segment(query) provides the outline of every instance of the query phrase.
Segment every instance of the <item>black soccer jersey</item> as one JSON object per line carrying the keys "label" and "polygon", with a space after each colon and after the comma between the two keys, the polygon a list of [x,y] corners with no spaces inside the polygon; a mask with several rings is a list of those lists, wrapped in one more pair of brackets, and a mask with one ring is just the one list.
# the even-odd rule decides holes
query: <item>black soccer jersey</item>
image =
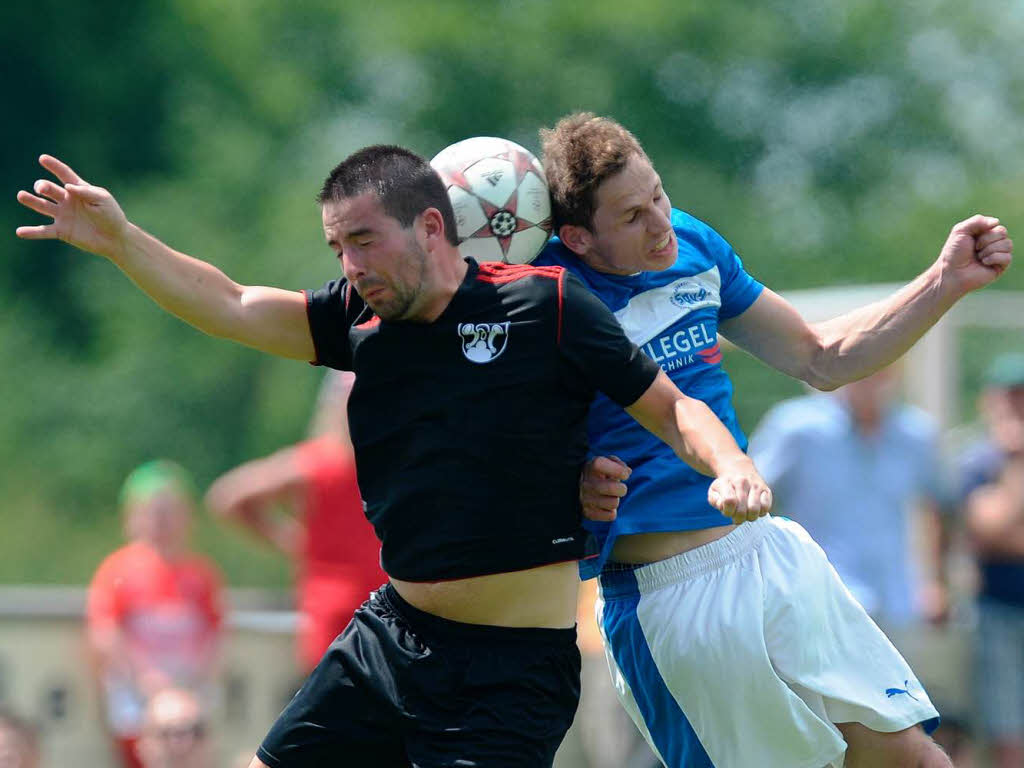
{"label": "black soccer jersey", "polygon": [[436,581],[518,570],[593,555],[592,537],[582,528],[577,482],[587,451],[585,419],[596,389],[625,406],[634,403],[652,383],[660,368],[629,342],[608,309],[564,269],[475,262],[468,258],[467,276],[442,314],[431,323],[381,321],[343,277],[305,295],[317,363],[357,373],[348,411],[359,482],[368,517],[382,542],[382,566],[394,578],[412,581]]}

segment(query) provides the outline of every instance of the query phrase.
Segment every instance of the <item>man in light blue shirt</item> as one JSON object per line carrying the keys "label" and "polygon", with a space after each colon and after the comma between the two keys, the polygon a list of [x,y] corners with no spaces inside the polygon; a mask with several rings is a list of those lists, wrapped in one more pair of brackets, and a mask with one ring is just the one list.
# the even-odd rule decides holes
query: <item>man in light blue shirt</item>
{"label": "man in light blue shirt", "polygon": [[[899,373],[890,367],[866,379],[845,386],[834,395],[812,395],[785,401],[768,412],[751,438],[750,454],[774,492],[777,511],[799,522],[821,546],[845,584],[871,616],[885,629],[903,629],[920,618],[939,619],[946,608],[940,541],[940,510],[942,503],[938,430],[933,418],[921,410],[895,401]],[[927,559],[919,563],[913,554],[911,536],[916,510],[921,511]]]}

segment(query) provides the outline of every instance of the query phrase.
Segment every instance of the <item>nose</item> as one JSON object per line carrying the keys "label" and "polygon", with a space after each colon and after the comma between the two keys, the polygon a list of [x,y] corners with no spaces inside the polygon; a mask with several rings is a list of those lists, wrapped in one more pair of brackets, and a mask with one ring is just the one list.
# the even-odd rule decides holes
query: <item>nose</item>
{"label": "nose", "polygon": [[344,249],[339,256],[341,262],[343,275],[352,283],[362,278],[367,274],[365,265],[360,257],[350,249]]}
{"label": "nose", "polygon": [[670,212],[663,210],[660,206],[652,205],[652,213],[648,218],[648,230],[654,234],[660,234],[665,232],[671,225]]}

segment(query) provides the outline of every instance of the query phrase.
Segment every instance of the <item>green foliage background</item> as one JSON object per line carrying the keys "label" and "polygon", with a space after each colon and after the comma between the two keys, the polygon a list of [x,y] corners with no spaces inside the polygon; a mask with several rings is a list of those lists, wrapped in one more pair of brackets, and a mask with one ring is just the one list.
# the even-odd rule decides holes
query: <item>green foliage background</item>
{"label": "green foliage background", "polygon": [[[191,467],[201,487],[235,464],[302,437],[320,372],[202,336],[157,309],[109,264],[58,244],[18,242],[12,230],[35,219],[13,197],[40,175],[35,159],[42,151],[59,155],[91,181],[111,188],[134,221],[179,249],[215,263],[240,282],[310,288],[335,275],[336,264],[322,242],[314,196],[326,171],[350,151],[369,143],[399,141],[429,156],[453,141],[473,135],[503,135],[536,150],[536,129],[577,108],[611,114],[630,126],[648,149],[675,203],[711,223],[735,245],[753,274],[777,289],[910,279],[932,260],[952,223],[978,210],[998,215],[1018,234],[1024,226],[1024,4],[992,0],[891,3],[845,0],[571,2],[567,0],[446,0],[361,3],[320,0],[140,0],[136,2],[39,0],[0,9],[0,62],[5,104],[0,162],[8,203],[0,207],[0,360],[1,581],[83,582],[121,534],[113,502],[122,477],[141,460],[164,455]],[[281,585],[288,579],[285,563],[201,518],[198,545],[214,554],[234,584]],[[772,402],[801,388],[739,353],[729,353],[741,419],[748,430]],[[1024,271],[1018,266],[1002,285],[1024,288]]]}

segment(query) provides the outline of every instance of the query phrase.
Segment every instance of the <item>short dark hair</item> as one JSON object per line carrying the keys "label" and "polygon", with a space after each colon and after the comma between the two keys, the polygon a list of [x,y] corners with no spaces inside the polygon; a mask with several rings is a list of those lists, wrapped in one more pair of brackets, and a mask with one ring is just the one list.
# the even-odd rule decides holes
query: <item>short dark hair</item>
{"label": "short dark hair", "polygon": [[635,136],[613,119],[597,116],[587,111],[564,116],[553,128],[540,130],[544,166],[552,199],[553,217],[555,230],[566,224],[582,226],[592,230],[598,188],[606,179],[622,170],[634,154],[646,159],[646,154]]}
{"label": "short dark hair", "polygon": [[443,181],[425,159],[405,148],[393,145],[373,145],[354,152],[334,168],[327,177],[317,198],[319,204],[357,196],[369,191],[375,194],[387,215],[395,219],[405,228],[411,226],[416,217],[428,208],[435,208],[441,212],[447,241],[456,247],[459,243],[454,212]]}

